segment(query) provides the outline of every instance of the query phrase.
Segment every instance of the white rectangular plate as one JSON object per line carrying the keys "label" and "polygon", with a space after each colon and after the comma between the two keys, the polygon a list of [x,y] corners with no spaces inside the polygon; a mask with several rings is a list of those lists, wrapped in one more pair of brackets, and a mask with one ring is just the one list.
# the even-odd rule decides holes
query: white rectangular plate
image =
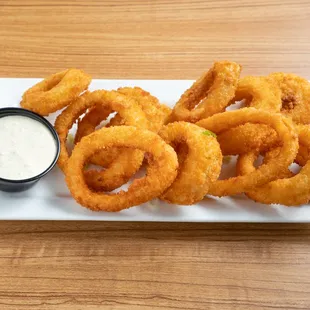
{"label": "white rectangular plate", "polygon": [[[255,203],[242,195],[232,198],[209,198],[193,206],[179,206],[166,204],[158,200],[154,200],[143,205],[116,213],[96,213],[88,210],[78,205],[71,196],[64,181],[64,177],[57,166],[55,169],[43,179],[32,189],[25,192],[12,194],[0,192],[0,220],[94,220],[117,221],[161,221],[184,222],[310,222],[310,206],[306,205],[298,208],[290,208],[282,206],[268,206]],[[172,107],[183,92],[191,85],[192,81],[176,80],[93,80],[90,89],[116,89],[122,86],[139,86],[155,95],[164,103]],[[24,91],[39,81],[40,79],[0,78],[0,107],[19,106],[20,99]],[[48,119],[54,123],[55,115]]]}

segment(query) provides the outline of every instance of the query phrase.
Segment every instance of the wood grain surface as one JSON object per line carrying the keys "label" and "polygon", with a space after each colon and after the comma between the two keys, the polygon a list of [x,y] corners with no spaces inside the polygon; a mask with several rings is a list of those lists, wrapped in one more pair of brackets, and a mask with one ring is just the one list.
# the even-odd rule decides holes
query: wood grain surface
{"label": "wood grain surface", "polygon": [[[256,224],[219,224],[48,222],[0,222],[0,309],[77,310],[118,309],[122,310],[178,309],[215,310],[310,309],[310,225]],[[18,1],[0,0],[0,77],[40,77],[67,67],[81,67],[97,78],[193,79],[208,68],[213,60],[228,59],[241,62],[245,74],[265,74],[272,71],[292,71],[310,79],[310,2],[288,0],[252,1],[248,0],[194,1],[137,1]]]}
{"label": "wood grain surface", "polygon": [[39,0],[27,1],[1,0],[0,13],[0,76],[9,76],[38,77],[69,67],[78,67],[86,70],[94,76],[104,78],[132,78],[189,79],[197,77],[202,71],[207,69],[214,60],[224,59],[235,60],[243,65],[245,74],[265,74],[272,71],[290,71],[310,77],[310,62],[309,51],[310,47],[309,32],[310,2],[306,0],[263,0],[259,1],[245,0],[215,0],[211,1],[157,0],[153,1],[131,0],[89,1],[85,0],[67,1],[56,0],[44,1]]}

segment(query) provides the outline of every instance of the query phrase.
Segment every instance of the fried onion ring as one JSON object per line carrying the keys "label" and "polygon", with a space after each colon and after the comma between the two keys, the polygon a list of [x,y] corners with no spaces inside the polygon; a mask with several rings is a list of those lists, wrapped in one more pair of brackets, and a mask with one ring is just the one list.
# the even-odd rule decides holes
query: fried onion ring
{"label": "fried onion ring", "polygon": [[241,70],[241,66],[237,63],[226,61],[222,61],[220,62],[216,62],[210,70],[199,78],[181,97],[173,109],[169,122],[178,121],[186,121],[194,123],[200,120],[221,112],[230,104],[232,99],[234,98]]}
{"label": "fried onion ring", "polygon": [[91,81],[91,77],[82,71],[77,69],[69,69],[64,71],[54,74],[33,86],[24,93],[20,105],[24,108],[32,111],[44,116],[46,116],[67,106],[79,96],[83,91],[87,89]]}
{"label": "fried onion ring", "polygon": [[202,200],[207,193],[211,183],[215,181],[219,176],[221,170],[222,156],[219,145],[215,137],[209,135],[205,135],[205,130],[193,124],[185,122],[174,122],[162,128],[159,134],[166,142],[175,148],[179,144],[187,144],[187,152],[186,157],[179,160],[179,168],[177,177],[170,187],[160,197],[161,199],[171,203],[183,205],[190,205]]}
{"label": "fried onion ring", "polygon": [[261,109],[273,112],[279,112],[282,104],[281,99],[281,92],[279,87],[277,83],[272,79],[267,77],[259,76],[247,76],[239,80],[237,89],[233,101],[238,101],[245,100],[245,105],[249,107],[253,107],[259,109]]}
{"label": "fried onion ring", "polygon": [[[117,91],[125,95],[135,99],[137,103],[145,114],[147,119],[149,120],[149,127],[148,129],[156,133],[158,132],[163,125],[166,118],[171,113],[171,109],[164,105],[160,104],[157,98],[153,96],[148,92],[139,87],[125,87],[117,89]],[[109,126],[116,126],[124,124],[121,118],[120,115],[116,115],[110,122]]]}
{"label": "fried onion ring", "polygon": [[[76,120],[89,108],[95,105],[101,105],[109,108],[119,113],[128,125],[141,126],[141,128],[147,128],[148,122],[143,112],[134,100],[114,91],[108,91],[100,90],[84,94],[62,112],[57,118],[55,124],[55,128],[59,136],[61,148],[58,164],[61,169],[65,172],[67,163],[69,156],[66,146],[66,141],[68,132]],[[139,169],[143,160],[144,156],[143,152],[136,150],[127,150],[119,153],[108,169],[100,171],[94,170],[85,171],[84,174],[87,184],[92,188],[100,190],[112,190],[127,182],[132,175]]]}
{"label": "fried onion ring", "polygon": [[[257,202],[268,204],[282,204],[288,206],[296,206],[308,203],[310,196],[310,157],[308,153],[307,159],[299,173],[292,176],[291,174],[285,178],[280,178],[246,193],[247,196]],[[243,155],[238,158],[238,171],[241,175],[245,175],[255,170],[254,163],[257,156],[254,152]],[[302,145],[306,150],[310,151],[310,127],[305,125],[299,125],[297,128],[300,147]],[[268,158],[266,162],[268,165]]]}
{"label": "fried onion ring", "polygon": [[200,121],[196,124],[217,134],[220,134],[225,131],[232,128],[246,123],[263,124],[268,125],[276,131],[280,141],[282,141],[281,152],[267,164],[259,167],[247,175],[233,177],[226,180],[218,180],[211,185],[209,192],[210,195],[221,196],[233,195],[245,192],[255,187],[263,185],[271,181],[275,180],[280,172],[287,169],[289,165],[293,162],[296,156],[298,148],[298,142],[297,135],[294,128],[289,121],[280,115],[253,108],[245,108],[233,111],[229,111],[215,115],[209,118]]}
{"label": "fried onion ring", "polygon": [[[248,106],[266,110],[282,112],[285,116],[291,117],[295,123],[309,123],[310,119],[310,85],[308,81],[293,74],[274,73],[266,77],[253,77],[249,76],[240,80],[234,100],[238,101],[245,99],[245,104]],[[248,153],[253,151],[263,153],[269,149],[276,146],[278,142],[275,132],[269,127],[265,128],[260,125],[247,124],[229,130],[218,137],[224,155],[231,153],[233,148],[235,153],[240,154]]]}
{"label": "fried onion ring", "polygon": [[[171,109],[159,103],[158,99],[146,91],[139,87],[125,87],[117,89],[118,92],[135,100],[145,114],[146,117],[149,122],[148,129],[157,133],[163,125],[166,119],[171,112]],[[100,123],[107,118],[107,117],[111,112],[111,110],[108,111],[105,107],[99,105],[90,110],[79,123],[75,139],[75,143],[79,142],[83,136],[87,135],[93,132]],[[90,163],[104,167],[107,167],[112,163],[106,160],[111,159],[119,153],[120,149],[118,147],[110,150],[105,150],[93,155],[90,161]],[[106,127],[124,125],[125,123],[120,114],[117,114]]]}
{"label": "fried onion ring", "polygon": [[[95,131],[97,126],[104,120],[106,120],[113,111],[110,107],[100,105],[96,105],[90,109],[82,119],[78,121],[77,131],[75,137],[74,143],[77,144],[83,137],[88,135]],[[111,149],[106,149],[94,154],[91,159],[89,163],[96,165],[106,168],[108,168],[117,157],[120,152],[125,151],[125,149],[117,148],[109,148]]]}
{"label": "fried onion ring", "polygon": [[[178,163],[176,154],[173,149],[167,144],[156,134],[150,131],[145,130],[141,130],[135,127],[125,126],[115,126],[117,127],[103,128],[83,138],[80,143],[76,145],[71,156],[68,161],[66,172],[66,182],[71,193],[78,203],[85,207],[95,211],[104,211],[115,212],[141,204],[159,196],[167,188],[171,185],[177,175]],[[142,153],[147,152],[151,154],[146,176],[142,178],[134,180],[126,192],[112,193],[107,194],[95,192],[89,189],[84,179],[83,168],[90,156],[99,150],[112,147],[122,147],[139,149]]]}
{"label": "fried onion ring", "polygon": [[[254,151],[264,152],[275,146],[279,143],[277,135],[275,131],[267,125],[246,123],[246,124],[228,130],[218,136],[218,140],[220,143],[223,155],[231,154],[232,155],[242,154]],[[274,112],[280,112],[281,106],[281,91],[276,82],[272,78],[257,76],[248,76],[240,79],[233,101],[244,101],[246,107],[247,106]]]}
{"label": "fried onion ring", "polygon": [[294,122],[298,124],[310,124],[310,83],[305,79],[298,76],[294,74],[280,73],[274,73],[269,75],[269,77],[277,82],[279,87],[281,91],[281,101],[282,99],[281,112],[286,116],[291,117]]}
{"label": "fried onion ring", "polygon": [[263,153],[276,146],[280,144],[276,131],[267,125],[261,124],[246,123],[244,124],[225,131],[217,136],[218,141],[220,144],[223,155],[238,155],[248,153],[253,151]]}

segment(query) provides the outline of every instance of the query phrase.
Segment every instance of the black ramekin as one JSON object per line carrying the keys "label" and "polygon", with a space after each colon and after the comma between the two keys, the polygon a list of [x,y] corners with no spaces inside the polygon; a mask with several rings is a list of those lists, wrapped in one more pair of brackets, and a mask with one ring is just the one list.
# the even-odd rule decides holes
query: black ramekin
{"label": "black ramekin", "polygon": [[28,117],[33,119],[39,122],[47,127],[53,136],[55,140],[56,146],[56,154],[54,159],[50,166],[44,171],[38,175],[31,178],[20,180],[12,180],[4,179],[0,177],[0,190],[8,192],[19,192],[24,191],[30,188],[40,180],[44,176],[49,172],[50,172],[57,162],[60,152],[60,143],[59,138],[55,130],[51,124],[43,117],[36,113],[20,108],[15,108],[12,107],[8,108],[0,108],[0,118],[8,116],[17,115]]}

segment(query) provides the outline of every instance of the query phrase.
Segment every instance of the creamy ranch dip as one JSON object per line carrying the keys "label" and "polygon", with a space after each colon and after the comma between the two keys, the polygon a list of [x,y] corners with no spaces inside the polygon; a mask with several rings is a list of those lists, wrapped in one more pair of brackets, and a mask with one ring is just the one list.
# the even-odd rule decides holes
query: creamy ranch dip
{"label": "creamy ranch dip", "polygon": [[55,158],[57,151],[57,146],[54,137],[47,127],[34,119],[24,116],[13,115],[11,116],[5,116],[0,118],[0,178],[12,180],[21,180],[34,177],[45,171],[52,163]]}

